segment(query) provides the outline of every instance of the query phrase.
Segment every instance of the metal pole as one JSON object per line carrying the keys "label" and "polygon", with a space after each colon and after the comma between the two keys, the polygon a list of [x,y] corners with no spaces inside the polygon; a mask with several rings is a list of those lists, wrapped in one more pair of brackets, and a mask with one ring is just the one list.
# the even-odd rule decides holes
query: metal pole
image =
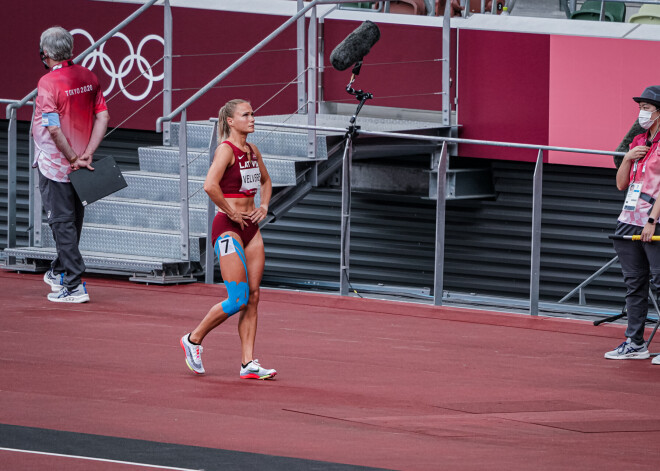
{"label": "metal pole", "polygon": [[180,190],[180,207],[181,219],[180,223],[181,231],[181,259],[184,261],[190,261],[189,238],[189,218],[188,183],[187,128],[187,112],[183,109],[179,125],[179,150],[180,180],[179,184]]}
{"label": "metal pole", "polygon": [[539,150],[533,178],[533,197],[532,220],[531,255],[530,294],[530,313],[533,317],[538,315],[539,303],[540,267],[541,231],[542,201],[543,158],[543,151]]}
{"label": "metal pole", "polygon": [[9,116],[8,133],[8,163],[7,186],[7,240],[6,247],[9,248],[15,247],[16,243],[16,195],[17,173],[17,110],[13,107]]}
{"label": "metal pole", "polygon": [[29,164],[30,188],[29,218],[32,228],[30,235],[30,245],[38,247],[42,245],[41,235],[42,213],[42,202],[39,184],[39,172],[37,168],[31,168],[35,159],[35,148],[32,130],[36,105],[33,105],[32,116],[29,134]]}
{"label": "metal pole", "polygon": [[[172,72],[173,26],[172,14],[170,0],[165,0],[164,7],[164,55],[163,70],[164,74],[163,87],[163,116],[169,115],[172,110]],[[163,144],[169,146],[171,142],[171,122],[167,121],[163,126]]]}
{"label": "metal pole", "polygon": [[442,305],[444,270],[445,230],[446,198],[446,173],[448,165],[448,159],[447,144],[445,141],[438,156],[434,156],[433,161],[438,161],[437,178],[436,217],[435,252],[435,259],[434,282],[433,299],[434,305],[438,306]]}
{"label": "metal pole", "polygon": [[601,1],[601,6],[600,10],[599,21],[604,21],[605,17],[605,1]]}
{"label": "metal pole", "polygon": [[167,116],[159,117],[156,122],[156,132],[162,132],[162,122],[171,120],[175,116],[179,114],[185,109],[206,93],[235,70],[292,24],[300,18],[310,9],[316,6],[318,0],[314,0],[307,5],[295,15],[290,18],[281,25],[265,38],[257,44],[223,71]]}
{"label": "metal pole", "polygon": [[579,285],[557,302],[562,303],[566,301],[572,297],[576,293],[577,293],[607,270],[613,264],[618,260],[618,256],[616,256],[608,262],[586,279]]}
{"label": "metal pole", "polygon": [[352,138],[348,134],[346,141],[343,157],[342,176],[342,198],[341,221],[341,245],[340,268],[340,295],[344,296],[348,295],[349,284],[350,258],[350,224],[351,202],[351,177],[352,155]]}
{"label": "metal pole", "polygon": [[318,60],[317,67],[317,95],[316,99],[319,104],[319,111],[320,109],[320,104],[323,102],[324,98],[323,79],[324,75],[324,52],[325,48],[324,37],[324,18],[320,17],[317,26],[318,30],[317,55]]}
{"label": "metal pole", "polygon": [[[305,64],[306,49],[305,38],[305,16],[301,16],[297,21],[297,72],[298,82],[297,86],[298,102],[298,109],[300,114],[306,113],[307,100],[306,93]],[[304,6],[303,0],[297,0],[297,10],[300,11]]]}
{"label": "metal pole", "polygon": [[[214,264],[215,260],[214,253],[214,248],[212,242],[212,227],[215,214],[215,203],[208,197],[207,212],[207,227],[206,246],[205,269],[205,284],[214,284]],[[215,120],[209,150],[209,163],[212,164],[216,148],[218,144],[218,138],[217,134],[218,126],[218,122]]]}
{"label": "metal pole", "polygon": [[442,68],[442,91],[443,95],[442,108],[442,124],[446,126],[450,125],[451,117],[450,90],[450,48],[451,38],[450,15],[450,5],[451,1],[447,0],[445,4],[445,9],[443,19],[442,37],[443,63]]}
{"label": "metal pole", "polygon": [[[308,114],[308,125],[312,126],[316,126],[316,115],[317,111],[316,104],[317,66],[317,26],[317,9],[313,8],[311,12],[308,34],[308,92],[307,90],[308,98],[307,112]],[[313,129],[308,129],[308,150],[307,155],[309,159],[316,159],[316,137],[317,131]],[[312,184],[316,186],[316,172],[314,172]]]}

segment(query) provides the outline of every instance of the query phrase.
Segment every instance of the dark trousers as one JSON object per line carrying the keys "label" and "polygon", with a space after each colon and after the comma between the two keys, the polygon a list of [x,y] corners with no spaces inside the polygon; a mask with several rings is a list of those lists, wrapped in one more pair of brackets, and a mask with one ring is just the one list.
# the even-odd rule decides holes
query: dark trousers
{"label": "dark trousers", "polygon": [[[621,240],[613,240],[614,246],[620,262],[627,291],[626,296],[626,303],[628,326],[627,324],[626,336],[639,345],[644,342],[644,331],[648,310],[649,284],[649,278],[660,294],[660,242],[654,242],[648,243],[639,241]],[[642,227],[619,223],[616,230],[616,235],[637,235],[641,234]],[[660,227],[656,227],[655,235],[659,235]]]}
{"label": "dark trousers", "polygon": [[44,208],[47,216],[47,221],[52,231],[56,247],[57,256],[50,266],[55,274],[64,273],[63,283],[66,288],[76,288],[81,282],[81,277],[86,268],[81,254],[78,248],[82,229],[84,214],[84,208],[71,183],[56,182],[45,177],[39,171],[39,185]]}

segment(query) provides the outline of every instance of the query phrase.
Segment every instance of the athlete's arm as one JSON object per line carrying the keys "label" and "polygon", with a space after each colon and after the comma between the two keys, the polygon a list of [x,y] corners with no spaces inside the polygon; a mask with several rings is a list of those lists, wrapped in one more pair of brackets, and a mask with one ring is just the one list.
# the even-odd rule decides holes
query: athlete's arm
{"label": "athlete's arm", "polygon": [[220,210],[227,214],[230,219],[240,225],[243,230],[245,223],[241,213],[235,210],[224,197],[223,192],[219,184],[228,166],[232,165],[234,161],[234,157],[232,149],[226,144],[220,144],[217,148],[214,154],[214,158],[206,177],[204,184],[204,190]]}
{"label": "athlete's arm", "polygon": [[110,118],[107,109],[95,115],[92,131],[88,145],[77,161],[73,164],[73,168],[76,169],[83,167],[87,167],[88,169],[93,170],[92,163],[94,153],[100,144],[106,132],[108,124]]}
{"label": "athlete's arm", "polygon": [[261,177],[260,206],[251,211],[248,215],[250,219],[253,223],[257,224],[267,216],[268,208],[272,192],[272,182],[260,152],[256,146],[252,145],[257,156]]}

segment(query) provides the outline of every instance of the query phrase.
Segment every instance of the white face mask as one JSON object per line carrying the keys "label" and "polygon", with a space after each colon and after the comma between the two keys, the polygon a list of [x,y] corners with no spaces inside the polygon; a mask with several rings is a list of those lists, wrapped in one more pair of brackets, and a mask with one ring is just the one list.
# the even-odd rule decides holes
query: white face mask
{"label": "white face mask", "polygon": [[654,119],[651,119],[652,114],[656,112],[655,111],[651,111],[641,110],[640,109],[638,117],[638,121],[640,125],[643,129],[649,129],[658,118]]}

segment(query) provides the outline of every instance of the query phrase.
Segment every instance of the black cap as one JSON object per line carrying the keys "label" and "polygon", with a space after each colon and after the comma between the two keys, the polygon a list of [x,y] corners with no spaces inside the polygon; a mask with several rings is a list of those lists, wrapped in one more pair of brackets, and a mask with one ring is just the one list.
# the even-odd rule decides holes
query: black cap
{"label": "black cap", "polygon": [[633,100],[638,103],[645,102],[653,105],[660,109],[660,86],[650,86],[645,89],[641,95],[637,97],[633,97]]}

